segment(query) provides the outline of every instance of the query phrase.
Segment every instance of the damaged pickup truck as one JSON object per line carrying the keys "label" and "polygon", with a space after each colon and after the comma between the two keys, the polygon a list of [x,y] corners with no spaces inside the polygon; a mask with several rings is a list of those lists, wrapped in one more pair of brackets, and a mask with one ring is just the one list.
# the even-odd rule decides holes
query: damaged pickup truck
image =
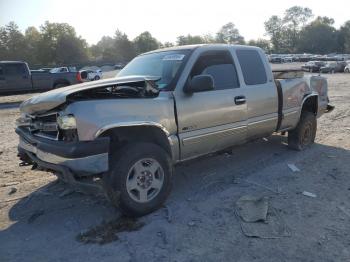
{"label": "damaged pickup truck", "polygon": [[17,121],[16,131],[19,136],[19,156],[23,163],[54,172],[60,179],[80,184],[101,184],[107,196],[125,212],[135,216],[141,216],[159,208],[166,199],[170,191],[174,164],[225,149],[261,137],[268,136],[275,132],[288,132],[288,142],[291,149],[301,150],[309,146],[314,142],[317,126],[317,118],[333,109],[328,100],[326,79],[319,76],[303,77],[302,72],[288,71],[272,72],[264,52],[260,49],[255,47],[228,45],[195,45],[153,51],[136,57],[115,78],[65,87],[37,95],[22,103],[20,107],[21,116]]}

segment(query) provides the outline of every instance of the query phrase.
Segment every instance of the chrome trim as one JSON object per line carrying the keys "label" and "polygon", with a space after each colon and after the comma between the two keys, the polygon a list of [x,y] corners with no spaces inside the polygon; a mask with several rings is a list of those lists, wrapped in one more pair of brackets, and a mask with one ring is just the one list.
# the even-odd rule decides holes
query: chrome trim
{"label": "chrome trim", "polygon": [[106,131],[112,128],[121,127],[126,127],[145,126],[151,126],[159,128],[168,136],[170,135],[170,134],[166,128],[162,125],[158,123],[150,121],[131,121],[129,122],[125,122],[110,124],[103,127],[98,130],[97,131],[94,136],[94,138],[96,138]]}

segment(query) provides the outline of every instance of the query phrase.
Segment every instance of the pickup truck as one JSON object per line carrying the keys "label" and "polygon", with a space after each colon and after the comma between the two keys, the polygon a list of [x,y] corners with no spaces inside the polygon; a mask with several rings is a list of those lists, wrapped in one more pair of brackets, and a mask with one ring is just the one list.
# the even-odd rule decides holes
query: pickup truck
{"label": "pickup truck", "polygon": [[129,215],[142,216],[160,207],[170,192],[174,165],[180,162],[227,149],[254,139],[268,136],[275,132],[288,132],[289,147],[296,150],[303,150],[314,142],[317,126],[317,118],[333,109],[328,100],[326,79],[320,76],[303,77],[303,72],[285,71],[272,72],[265,54],[260,48],[235,45],[194,45],[158,50],[137,56],[119,72],[115,78],[65,87],[40,94],[25,101],[20,106],[21,116],[17,121],[16,131],[19,136],[19,156],[23,163],[54,172],[60,179],[77,184],[100,184],[109,199]]}
{"label": "pickup truck", "polygon": [[30,71],[27,63],[19,61],[0,61],[0,94],[10,94],[22,92],[31,92],[46,91],[52,89],[74,84],[82,82],[81,75],[79,72],[70,72],[56,73],[46,72],[43,70]]}

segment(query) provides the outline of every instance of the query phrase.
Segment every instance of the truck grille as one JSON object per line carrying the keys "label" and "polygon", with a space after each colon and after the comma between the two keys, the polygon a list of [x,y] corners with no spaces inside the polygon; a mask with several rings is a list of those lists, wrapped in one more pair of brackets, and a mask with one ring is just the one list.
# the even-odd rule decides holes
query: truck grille
{"label": "truck grille", "polygon": [[59,138],[59,131],[57,123],[57,113],[50,113],[52,114],[48,114],[39,116],[31,116],[30,120],[27,126],[26,127],[33,135],[53,140],[58,140]]}

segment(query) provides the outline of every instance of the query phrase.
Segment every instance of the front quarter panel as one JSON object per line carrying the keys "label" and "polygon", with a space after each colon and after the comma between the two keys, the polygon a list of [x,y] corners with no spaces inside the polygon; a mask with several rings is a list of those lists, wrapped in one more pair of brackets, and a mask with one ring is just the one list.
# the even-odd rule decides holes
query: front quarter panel
{"label": "front quarter panel", "polygon": [[68,105],[64,111],[65,114],[72,114],[75,116],[77,123],[78,136],[80,141],[88,141],[93,140],[102,133],[110,128],[121,126],[129,126],[152,125],[161,128],[168,136],[176,134],[177,129],[175,120],[174,103],[170,92],[161,92],[157,98],[128,98],[112,99],[90,100],[74,102]]}

